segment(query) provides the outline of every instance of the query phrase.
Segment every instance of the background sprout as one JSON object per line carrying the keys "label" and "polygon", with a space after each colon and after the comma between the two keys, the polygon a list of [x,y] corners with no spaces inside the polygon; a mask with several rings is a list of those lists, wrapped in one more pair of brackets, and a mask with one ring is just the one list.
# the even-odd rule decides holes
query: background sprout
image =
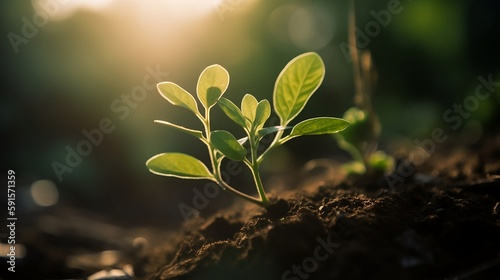
{"label": "background sprout", "polygon": [[394,162],[393,158],[385,154],[385,152],[377,149],[379,136],[381,131],[381,125],[374,109],[371,98],[373,94],[375,79],[373,63],[370,52],[368,50],[358,53],[358,50],[355,35],[355,13],[354,0],[351,0],[348,28],[349,26],[349,44],[354,48],[350,53],[352,60],[355,91],[354,101],[355,105],[347,110],[342,117],[350,123],[350,128],[336,135],[335,135],[340,147],[350,153],[354,161],[344,165],[344,167],[348,173],[353,173],[360,174],[374,171],[383,172],[392,168]]}

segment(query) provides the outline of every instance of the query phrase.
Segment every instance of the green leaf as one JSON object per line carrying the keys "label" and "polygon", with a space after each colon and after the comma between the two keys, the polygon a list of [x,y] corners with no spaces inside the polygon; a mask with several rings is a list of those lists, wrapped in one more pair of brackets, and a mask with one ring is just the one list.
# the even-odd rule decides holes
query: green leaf
{"label": "green leaf", "polygon": [[318,88],[323,80],[325,72],[325,68],[321,58],[317,53],[309,52],[298,56],[290,61],[284,68],[278,77],[275,86],[273,96],[274,109],[280,119],[280,124],[284,126],[287,124],[300,113],[311,96]]}
{"label": "green leaf", "polygon": [[336,133],[343,130],[350,125],[349,123],[343,119],[330,117],[318,117],[303,121],[294,126],[289,136],[290,137],[295,137],[303,135],[310,135],[331,134]]}
{"label": "green leaf", "polygon": [[375,170],[383,172],[387,171],[392,169],[394,165],[394,158],[393,158],[385,153],[384,151],[378,150],[371,155],[368,161],[369,165],[370,166]]}
{"label": "green leaf", "polygon": [[243,145],[248,141],[248,137],[244,137],[242,138],[241,138],[237,140],[239,144],[240,143],[242,145]]}
{"label": "green leaf", "polygon": [[246,94],[243,98],[241,104],[241,109],[243,116],[247,118],[250,122],[251,123],[253,123],[255,119],[258,102],[256,98],[252,95],[250,94]]}
{"label": "green leaf", "polygon": [[[287,127],[281,126],[272,126],[274,127],[269,127],[263,128],[258,131],[259,140],[265,136],[276,132],[293,128],[290,126],[285,126]],[[241,145],[243,145],[248,141],[248,137],[244,137],[237,140]]]}
{"label": "green leaf", "polygon": [[147,161],[146,165],[152,173],[159,175],[188,179],[213,179],[214,177],[202,162],[192,156],[181,153],[163,153],[154,156]]}
{"label": "green leaf", "polygon": [[260,137],[263,137],[269,134],[271,134],[280,131],[292,128],[293,127],[287,126],[275,126],[271,127],[267,127],[259,130],[258,133]]}
{"label": "green leaf", "polygon": [[229,84],[229,74],[226,69],[219,65],[215,64],[208,67],[204,69],[199,78],[197,86],[197,95],[199,99],[205,108],[208,109],[213,106],[226,90]]}
{"label": "green leaf", "polygon": [[244,128],[246,127],[246,120],[241,111],[235,104],[228,99],[224,98],[220,98],[217,103],[229,118],[239,125]]}
{"label": "green leaf", "polygon": [[230,132],[222,130],[219,130],[211,132],[210,139],[211,143],[225,156],[232,160],[236,161],[240,161],[244,160],[247,152],[246,150]]}
{"label": "green leaf", "polygon": [[171,82],[162,82],[157,85],[157,88],[160,94],[171,103],[175,105],[184,107],[190,110],[196,114],[199,114],[197,104],[193,96],[185,90],[176,84]]}
{"label": "green leaf", "polygon": [[160,120],[156,120],[153,122],[165,125],[181,131],[193,136],[199,139],[201,139],[203,138],[203,134],[201,131],[187,128],[182,126],[178,125],[168,122]]}
{"label": "green leaf", "polygon": [[270,117],[271,113],[271,109],[270,104],[268,100],[264,99],[259,102],[256,109],[256,114],[254,124],[255,127],[261,128],[264,124],[266,120]]}
{"label": "green leaf", "polygon": [[337,137],[355,147],[360,147],[365,145],[364,143],[373,137],[372,134],[373,128],[369,118],[368,112],[359,108],[355,107],[350,107],[344,114],[342,118],[349,122],[350,124],[349,128],[343,131],[336,136]]}

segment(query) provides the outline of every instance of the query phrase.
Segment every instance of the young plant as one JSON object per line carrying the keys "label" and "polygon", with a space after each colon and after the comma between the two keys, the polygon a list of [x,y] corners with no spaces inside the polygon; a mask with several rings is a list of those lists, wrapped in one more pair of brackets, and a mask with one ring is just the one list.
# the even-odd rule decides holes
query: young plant
{"label": "young plant", "polygon": [[[198,99],[204,108],[204,114],[200,113],[197,102],[192,95],[173,82],[162,82],[157,85],[160,94],[172,104],[186,108],[193,113],[203,125],[204,131],[184,127],[169,122],[156,120],[156,122],[184,132],[197,138],[207,146],[210,157],[210,169],[201,161],[189,155],[178,153],[164,153],[154,156],[147,161],[146,165],[152,173],[165,176],[169,176],[187,179],[208,179],[218,184],[221,188],[234,194],[246,200],[264,207],[270,204],[263,186],[259,171],[259,167],[271,150],[298,136],[307,135],[332,134],[341,131],[350,124],[342,119],[330,117],[318,117],[305,120],[293,126],[288,125],[303,109],[309,99],[318,88],[323,80],[325,71],[323,62],[318,54],[310,52],[298,56],[289,62],[279,75],[275,84],[273,96],[274,110],[280,120],[280,126],[265,127],[265,123],[271,114],[271,106],[268,100],[264,99],[259,101],[249,93],[244,96],[239,107],[229,100],[223,97],[229,83],[229,74],[221,65],[212,65],[206,68],[199,77],[196,91]],[[252,174],[259,198],[241,192],[223,180],[221,174],[221,164],[224,158],[242,162],[248,167]],[[217,104],[226,115],[243,129],[247,136],[239,140],[231,133],[225,130],[211,130],[210,110]],[[259,144],[263,137],[275,133],[273,141],[262,153],[258,152]],[[285,129],[291,129],[290,134],[284,135]],[[247,142],[248,148],[243,147]]]}
{"label": "young plant", "polygon": [[350,123],[349,129],[335,135],[338,142],[339,146],[351,154],[353,161],[344,165],[344,169],[351,174],[359,174],[375,172],[384,172],[392,168],[394,162],[393,158],[387,155],[381,150],[377,150],[378,140],[381,130],[381,125],[374,109],[371,98],[373,94],[372,88],[374,83],[373,74],[373,64],[370,52],[366,50],[358,54],[355,35],[355,15],[354,0],[351,0],[349,19],[349,42],[353,50],[350,52],[353,66],[353,71],[355,90],[355,94],[354,99],[355,105],[347,110],[342,117]]}

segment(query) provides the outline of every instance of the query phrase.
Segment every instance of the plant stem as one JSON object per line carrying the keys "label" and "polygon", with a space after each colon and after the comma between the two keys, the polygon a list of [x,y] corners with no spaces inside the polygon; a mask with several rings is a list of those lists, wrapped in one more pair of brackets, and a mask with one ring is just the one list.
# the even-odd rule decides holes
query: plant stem
{"label": "plant stem", "polygon": [[269,205],[269,201],[266,194],[265,190],[263,186],[259,171],[259,168],[260,164],[258,154],[257,155],[259,143],[258,139],[255,139],[255,133],[250,133],[249,136],[250,145],[251,153],[251,162],[249,166],[251,171],[254,178],[254,181],[261,201],[265,206]]}
{"label": "plant stem", "polygon": [[[260,164],[268,153],[276,147],[280,145],[281,145],[280,141],[284,131],[278,131],[275,136],[275,137],[273,141],[267,149],[258,157],[256,162],[260,165]],[[284,126],[286,126],[285,124]]]}
{"label": "plant stem", "polygon": [[252,164],[251,170],[257,189],[260,199],[261,202],[264,207],[268,206],[270,202],[269,201],[265,192],[260,175],[259,170],[259,165],[257,164]]}
{"label": "plant stem", "polygon": [[204,126],[207,142],[207,147],[209,152],[210,160],[210,161],[212,165],[214,175],[216,178],[220,177],[219,174],[219,170],[215,153],[215,148],[211,145],[210,138],[211,131],[210,124],[210,116],[209,109],[205,109],[205,116],[202,120]]}
{"label": "plant stem", "polygon": [[213,167],[215,180],[214,180],[223,190],[231,192],[236,195],[248,201],[258,205],[262,207],[266,207],[267,206],[267,202],[265,202],[249,195],[239,191],[236,189],[232,187],[224,181],[221,175],[220,168],[220,167],[222,160],[217,161],[216,156],[216,152],[215,148],[213,148],[211,144],[208,144],[210,156]]}
{"label": "plant stem", "polygon": [[348,38],[349,43],[354,49],[351,56],[353,64],[353,73],[354,77],[355,93],[356,99],[360,99],[362,95],[363,85],[361,77],[361,73],[359,61],[358,50],[355,35],[355,5],[354,0],[350,0],[350,6],[348,24],[349,27]]}
{"label": "plant stem", "polygon": [[216,183],[226,190],[231,192],[236,195],[248,201],[258,205],[262,207],[264,207],[268,206],[268,202],[264,202],[256,198],[241,192],[237,190],[230,186],[219,177],[220,178],[216,178]]}
{"label": "plant stem", "polygon": [[[262,196],[260,190],[259,192],[260,200],[256,198],[239,191],[232,187],[223,180],[220,171],[220,167],[222,160],[218,160],[216,155],[217,151],[210,142],[210,136],[211,132],[210,123],[210,116],[208,108],[205,113],[205,117],[201,119],[203,123],[207,140],[206,144],[209,152],[210,157],[210,161],[213,168],[214,182],[218,184],[223,190],[229,191],[238,196],[248,201],[258,205],[262,207],[266,207],[269,203],[266,196]],[[260,184],[262,190],[263,190],[261,182]],[[252,173],[254,172],[251,167]],[[254,176],[255,179],[255,173]],[[260,176],[259,179],[260,182]]]}

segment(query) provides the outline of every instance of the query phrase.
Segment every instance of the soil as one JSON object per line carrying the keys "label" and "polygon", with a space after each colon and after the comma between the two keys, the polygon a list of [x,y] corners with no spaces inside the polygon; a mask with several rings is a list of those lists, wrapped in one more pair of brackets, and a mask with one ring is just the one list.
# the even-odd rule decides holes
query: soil
{"label": "soil", "polygon": [[[371,174],[360,176],[347,176],[341,172],[338,162],[326,159],[313,160],[304,165],[301,172],[294,171],[266,183],[274,192],[272,205],[265,209],[235,198],[236,203],[226,209],[187,221],[181,228],[167,229],[136,224],[131,216],[128,224],[119,225],[93,213],[66,204],[34,215],[23,215],[18,238],[25,248],[26,255],[16,263],[16,279],[85,279],[90,280],[133,279],[146,280],[169,279],[291,279],[498,279],[500,272],[500,134],[470,145],[448,140],[439,146],[431,156],[422,163],[410,165],[407,150],[396,148],[397,166],[391,174]],[[0,274],[0,279],[11,279],[12,274]],[[2,273],[8,271],[4,261]],[[283,185],[289,189],[278,189]]]}
{"label": "soil", "polygon": [[[444,149],[437,149],[425,162],[410,166],[405,156],[398,158],[394,174],[374,174],[361,176],[347,176],[337,173],[315,177],[300,188],[280,195],[267,210],[243,203],[221,211],[206,220],[191,220],[174,239],[146,254],[135,263],[135,274],[142,279],[288,279],[292,280],[305,279],[498,279],[500,269],[500,136],[495,136],[471,146],[451,145]],[[390,188],[387,179],[388,175],[392,178],[403,178]]]}

